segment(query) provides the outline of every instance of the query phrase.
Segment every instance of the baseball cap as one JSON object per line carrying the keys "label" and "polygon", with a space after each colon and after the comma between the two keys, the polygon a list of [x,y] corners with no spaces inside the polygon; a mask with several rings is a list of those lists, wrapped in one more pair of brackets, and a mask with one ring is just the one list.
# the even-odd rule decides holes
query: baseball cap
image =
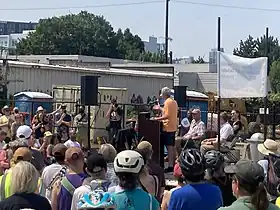
{"label": "baseball cap", "polygon": [[32,134],[32,130],[29,126],[25,125],[20,126],[17,130],[16,133],[17,138],[23,138],[28,139]]}
{"label": "baseball cap", "polygon": [[97,173],[102,171],[102,170],[107,168],[107,164],[105,159],[103,155],[101,154],[95,153],[97,154],[94,154],[90,155],[87,159],[86,166],[87,164],[87,170],[90,172]]}
{"label": "baseball cap", "polygon": [[19,148],[14,152],[13,156],[13,160],[16,162],[23,160],[24,161],[31,161],[33,159],[32,154],[32,153],[29,148],[25,147],[21,147]]}
{"label": "baseball cap", "polygon": [[63,156],[64,158],[67,148],[64,144],[60,143],[58,144],[57,144],[53,147],[52,154],[55,156]]}
{"label": "baseball cap", "polygon": [[53,135],[50,131],[46,131],[44,134],[44,137],[49,137]]}
{"label": "baseball cap", "polygon": [[71,147],[67,149],[65,153],[65,159],[66,161],[70,161],[73,160],[73,161],[77,160],[81,158],[84,158],[83,152],[82,152],[81,148],[77,147]]}
{"label": "baseball cap", "polygon": [[256,162],[254,161],[242,159],[243,160],[238,161],[235,165],[225,167],[224,172],[230,174],[234,174],[239,178],[240,178],[246,182],[249,183],[254,184],[259,183],[263,181],[265,176],[263,168]]}
{"label": "baseball cap", "polygon": [[177,162],[174,166],[174,168],[173,173],[174,177],[181,178],[183,175],[180,167],[178,163]]}

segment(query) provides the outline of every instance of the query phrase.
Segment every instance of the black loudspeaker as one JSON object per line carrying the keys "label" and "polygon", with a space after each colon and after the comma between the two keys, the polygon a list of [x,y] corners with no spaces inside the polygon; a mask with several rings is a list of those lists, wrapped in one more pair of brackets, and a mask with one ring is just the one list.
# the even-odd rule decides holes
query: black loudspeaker
{"label": "black loudspeaker", "polygon": [[83,105],[98,106],[98,76],[81,76],[81,104]]}
{"label": "black loudspeaker", "polygon": [[187,87],[185,86],[175,86],[174,89],[174,99],[177,101],[178,107],[186,107],[187,97],[186,93]]}

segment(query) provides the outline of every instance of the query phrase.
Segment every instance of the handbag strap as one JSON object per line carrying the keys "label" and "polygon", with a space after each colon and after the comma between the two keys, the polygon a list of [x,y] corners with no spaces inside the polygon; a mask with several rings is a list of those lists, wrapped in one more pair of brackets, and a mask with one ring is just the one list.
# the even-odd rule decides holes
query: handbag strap
{"label": "handbag strap", "polygon": [[153,210],[152,200],[152,196],[153,195],[149,194],[149,199],[150,203],[149,201],[150,205],[150,210]]}

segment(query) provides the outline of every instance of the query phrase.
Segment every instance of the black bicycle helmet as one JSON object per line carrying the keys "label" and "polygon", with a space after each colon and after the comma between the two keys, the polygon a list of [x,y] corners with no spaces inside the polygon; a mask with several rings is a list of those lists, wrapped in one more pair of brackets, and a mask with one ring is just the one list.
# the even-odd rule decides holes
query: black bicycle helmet
{"label": "black bicycle helmet", "polygon": [[207,154],[204,155],[205,163],[205,168],[208,169],[213,169],[215,170],[220,168],[220,167],[224,162],[224,158],[223,154],[218,151],[214,150],[211,150],[205,153]]}
{"label": "black bicycle helmet", "polygon": [[179,164],[184,175],[196,176],[201,175],[205,172],[204,163],[203,157],[198,149],[187,149],[183,151],[182,151],[179,157]]}

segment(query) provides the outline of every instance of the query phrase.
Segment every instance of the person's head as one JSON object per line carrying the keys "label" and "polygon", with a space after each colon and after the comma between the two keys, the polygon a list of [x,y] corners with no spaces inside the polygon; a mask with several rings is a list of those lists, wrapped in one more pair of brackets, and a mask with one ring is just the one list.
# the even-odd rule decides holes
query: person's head
{"label": "person's head", "polygon": [[245,196],[250,196],[252,205],[253,205],[254,209],[260,210],[264,210],[268,208],[269,203],[266,191],[263,183],[265,176],[263,169],[257,162],[243,159],[239,161],[233,166],[229,166],[225,167],[225,172],[229,174],[233,174],[232,177],[232,189],[234,196],[238,198]]}
{"label": "person's head", "polygon": [[16,139],[16,140],[9,142],[9,147],[12,151],[13,153],[19,148],[25,147],[28,148],[28,145],[26,140],[24,139]]}
{"label": "person's head", "polygon": [[203,157],[198,149],[186,149],[182,151],[179,157],[179,164],[183,174],[186,181],[187,182],[196,183],[200,182],[204,180],[205,172],[205,166]]}
{"label": "person's head", "polygon": [[4,141],[7,136],[7,133],[5,131],[1,130],[0,133],[0,142]]}
{"label": "person's head", "polygon": [[15,151],[12,157],[11,161],[11,165],[12,167],[21,161],[26,161],[31,162],[33,158],[32,155],[32,153],[28,147],[21,147],[16,150]]}
{"label": "person's head", "polygon": [[142,151],[141,152],[141,153],[144,159],[145,158],[146,160],[150,160],[152,159],[153,151],[151,143],[147,141],[142,141],[138,144],[137,149]]}
{"label": "person's head", "polygon": [[13,184],[12,185],[12,192],[15,193],[35,193],[35,192],[37,189],[38,185],[39,173],[36,169],[30,162],[24,161],[20,161],[20,162],[16,164],[14,168],[12,169],[11,178]]}
{"label": "person's head", "polygon": [[[259,144],[258,145],[258,151],[265,156],[269,156],[269,154],[278,155],[279,155],[279,150],[280,146],[279,143],[271,139],[266,139],[263,143]],[[261,141],[263,140],[263,138],[261,139],[256,137],[263,137],[263,135],[261,135],[253,134],[256,135],[251,137],[252,140]]]}
{"label": "person's head", "polygon": [[15,122],[19,124],[20,123],[22,122],[21,115],[20,114],[16,114],[14,115],[15,121]]}
{"label": "person's head", "polygon": [[103,155],[96,153],[97,154],[93,154],[88,157],[86,163],[86,172],[92,177],[96,179],[105,179],[105,175],[107,170],[107,164],[105,159],[103,156]]}
{"label": "person's head", "polygon": [[15,114],[19,114],[19,110],[18,107],[14,107],[13,110],[14,115]]}
{"label": "person's head", "polygon": [[85,106],[80,106],[79,109],[79,113],[81,114],[85,113]]}
{"label": "person's head", "polygon": [[173,175],[178,182],[179,186],[180,185],[184,184],[184,177],[182,173],[181,167],[180,167],[179,163],[177,163],[174,165],[173,174]]}
{"label": "person's head", "polygon": [[224,169],[224,158],[223,154],[218,151],[214,150],[209,150],[211,151],[206,152],[205,156],[204,154],[205,166],[206,170],[210,173],[208,173],[210,179],[214,177],[217,178],[225,176]]}
{"label": "person's head", "polygon": [[67,108],[66,104],[62,104],[61,107],[60,112],[62,113],[66,113],[67,112],[66,109]]}
{"label": "person's head", "polygon": [[37,112],[37,116],[38,115],[42,113],[44,113],[44,108],[41,106],[40,105],[37,109],[36,114]]}
{"label": "person's head", "polygon": [[57,163],[64,164],[65,159],[65,155],[67,148],[64,144],[60,143],[58,144],[57,144],[53,147],[52,152],[52,154],[55,159]]}
{"label": "person's head", "polygon": [[228,114],[226,112],[222,112],[220,115],[220,124],[222,125],[228,122],[229,118]]}
{"label": "person's head", "polygon": [[38,120],[42,121],[44,117],[44,113],[42,112],[40,113],[38,113]]}
{"label": "person's head", "polygon": [[50,131],[46,131],[44,134],[44,140],[49,144],[51,141],[53,135]]}
{"label": "person's head", "polygon": [[240,120],[241,120],[241,115],[239,111],[237,110],[232,110],[231,112],[231,116],[233,121]]}
{"label": "person's head", "polygon": [[138,184],[138,180],[139,174],[142,169],[144,166],[144,162],[143,158],[138,152],[131,150],[126,150],[117,154],[117,155],[114,161],[114,168],[115,172],[119,179],[119,185],[126,190],[132,190],[136,188]]}
{"label": "person's head", "polygon": [[161,89],[161,94],[164,99],[166,99],[170,97],[172,93],[171,89],[167,87],[165,87]]}
{"label": "person's head", "polygon": [[201,118],[201,113],[200,109],[196,109],[198,108],[194,109],[193,109],[191,113],[192,115],[192,119],[196,120],[194,121],[199,121]]}
{"label": "person's head", "polygon": [[10,111],[9,106],[5,105],[2,109],[3,116],[4,115],[9,115],[10,113]]}
{"label": "person's head", "polygon": [[28,146],[30,146],[34,143],[33,140],[32,134],[32,130],[29,126],[25,125],[23,125],[19,127],[16,132],[16,136],[17,138],[25,140],[27,142]]}
{"label": "person's head", "polygon": [[107,163],[111,163],[114,162],[115,158],[117,154],[117,152],[115,148],[114,149],[113,145],[109,144],[102,144],[98,152],[100,154],[102,154],[105,159]]}
{"label": "person's head", "polygon": [[77,147],[71,147],[67,149],[65,153],[65,162],[67,166],[73,170],[77,171],[79,172],[84,170],[84,155],[81,149]]}

